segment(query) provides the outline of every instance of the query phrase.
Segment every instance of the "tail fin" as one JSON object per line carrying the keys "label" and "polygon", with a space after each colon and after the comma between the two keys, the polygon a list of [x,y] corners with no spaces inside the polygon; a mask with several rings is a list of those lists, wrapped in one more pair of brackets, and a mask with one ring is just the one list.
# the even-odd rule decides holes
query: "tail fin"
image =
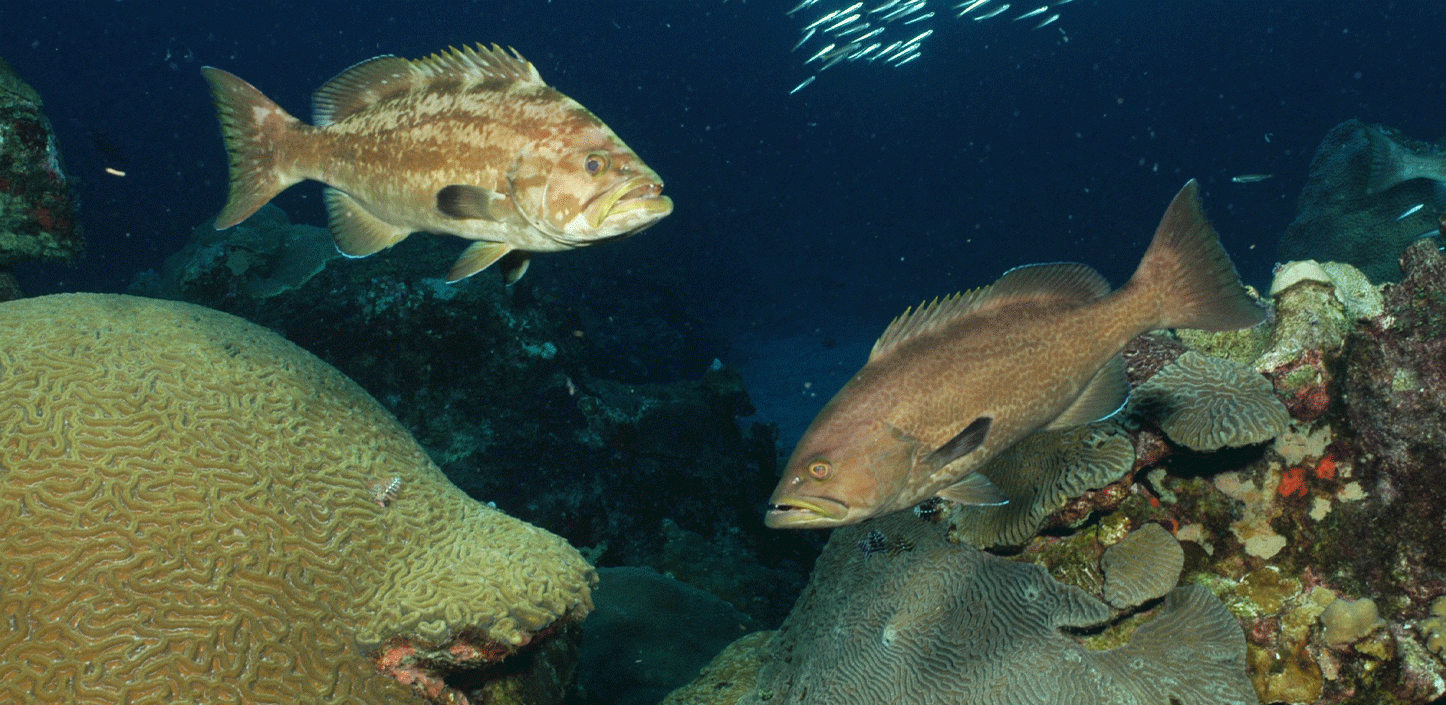
{"label": "tail fin", "polygon": [[215,228],[224,229],[240,223],[286,188],[304,179],[281,171],[278,156],[291,136],[307,127],[242,79],[223,70],[204,66],[201,71],[210,85],[230,163],[230,194],[226,206],[216,218]]}
{"label": "tail fin", "polygon": [[1155,328],[1189,328],[1220,331],[1251,327],[1264,319],[1264,312],[1247,293],[1218,237],[1201,210],[1198,183],[1192,179],[1178,193],[1167,210],[1138,268],[1125,287],[1141,290],[1142,295],[1153,301],[1159,316]]}
{"label": "tail fin", "polygon": [[1370,160],[1366,190],[1367,195],[1374,195],[1385,191],[1412,177],[1403,172],[1404,150],[1398,143],[1374,128],[1366,127],[1365,131],[1369,142],[1369,156]]}

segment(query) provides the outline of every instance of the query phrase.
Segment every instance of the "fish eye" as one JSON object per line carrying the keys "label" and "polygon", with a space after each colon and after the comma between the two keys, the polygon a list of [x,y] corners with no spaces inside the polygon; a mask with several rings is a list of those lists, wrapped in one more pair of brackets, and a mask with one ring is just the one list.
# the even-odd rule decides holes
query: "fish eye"
{"label": "fish eye", "polygon": [[808,467],[808,472],[814,479],[821,480],[826,480],[832,475],[832,468],[831,464],[823,460],[814,460]]}
{"label": "fish eye", "polygon": [[584,165],[585,169],[589,175],[595,176],[609,168],[610,162],[609,156],[604,152],[594,152],[587,155]]}

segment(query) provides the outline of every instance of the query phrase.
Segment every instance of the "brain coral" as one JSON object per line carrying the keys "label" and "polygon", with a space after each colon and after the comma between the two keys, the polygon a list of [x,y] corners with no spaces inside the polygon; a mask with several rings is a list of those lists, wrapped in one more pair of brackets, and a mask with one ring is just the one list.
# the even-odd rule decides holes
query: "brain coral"
{"label": "brain coral", "polygon": [[1088,490],[1101,488],[1124,476],[1131,468],[1135,459],[1135,450],[1127,435],[1114,422],[1102,422],[1056,431],[1039,432],[1025,439],[996,458],[981,470],[1010,501],[993,507],[960,505],[952,521],[951,540],[981,547],[1022,544],[1032,538],[1048,516]]}
{"label": "brain coral", "polygon": [[[898,703],[995,705],[1090,703],[1114,705],[1215,705],[1258,702],[1245,670],[1246,643],[1239,623],[1205,587],[1189,586],[1172,591],[1152,617],[1141,625],[1123,647],[1092,652],[1061,629],[1097,626],[1112,616],[1108,607],[1082,590],[1054,581],[1041,566],[1005,560],[944,539],[942,530],[903,512],[836,530],[817,563],[811,584],[772,641],[770,658],[760,671],[755,691],[740,701],[751,705],[808,703],[847,705]],[[857,545],[872,530],[912,548],[892,553],[865,554]]]}
{"label": "brain coral", "polygon": [[186,304],[108,295],[62,295],[0,303],[0,516],[0,610],[9,627],[0,632],[0,701],[143,704],[180,702],[393,703],[416,699],[400,679],[435,699],[459,700],[434,669],[493,660],[587,614],[594,572],[563,540],[474,501],[450,484],[403,429],[353,382],[271,332],[230,316]]}
{"label": "brain coral", "polygon": [[1133,391],[1127,411],[1131,415],[1153,418],[1170,439],[1192,450],[1206,452],[1264,442],[1282,434],[1290,420],[1289,411],[1276,396],[1270,382],[1252,368],[1220,358],[1210,357],[1189,350]]}
{"label": "brain coral", "polygon": [[1121,541],[1106,550],[1101,561],[1104,578],[1103,594],[1106,601],[1116,607],[1123,608],[1135,606],[1167,594],[1177,583],[1184,564],[1184,551],[1175,537],[1159,524],[1149,523],[1125,536]]}

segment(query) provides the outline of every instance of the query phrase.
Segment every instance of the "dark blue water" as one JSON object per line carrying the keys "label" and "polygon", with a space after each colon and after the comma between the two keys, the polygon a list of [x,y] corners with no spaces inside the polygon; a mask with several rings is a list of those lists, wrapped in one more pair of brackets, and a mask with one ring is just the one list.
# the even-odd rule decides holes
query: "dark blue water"
{"label": "dark blue water", "polygon": [[[68,290],[122,290],[135,272],[154,267],[224,204],[226,163],[200,66],[214,65],[239,74],[298,116],[308,117],[310,91],[355,62],[384,52],[410,57],[477,41],[514,46],[536,64],[543,78],[602,116],[665,180],[677,212],[645,234],[627,242],[537,258],[530,276],[545,284],[558,270],[594,267],[683,282],[685,303],[708,316],[724,333],[757,341],[816,334],[824,343],[868,343],[892,316],[923,299],[987,283],[1012,265],[1069,259],[1093,264],[1118,284],[1131,272],[1168,200],[1189,177],[1202,180],[1206,207],[1247,281],[1264,287],[1317,143],[1330,127],[1348,117],[1383,123],[1425,140],[1446,134],[1440,28],[1446,27],[1446,6],[1438,2],[1081,0],[1065,6],[1062,20],[1038,32],[1010,22],[939,22],[920,59],[898,68],[842,63],[794,96],[787,92],[810,73],[791,52],[802,22],[782,15],[794,0],[581,0],[451,3],[276,3],[90,2],[0,3],[0,54],[43,95],[69,170],[77,180],[90,253],[75,266],[21,266],[18,272],[29,294]],[[277,199],[296,221],[324,224],[319,185],[305,183]],[[108,156],[92,133],[124,152],[124,178],[104,174]],[[1274,173],[1269,181],[1237,185],[1228,178],[1241,173]]]}

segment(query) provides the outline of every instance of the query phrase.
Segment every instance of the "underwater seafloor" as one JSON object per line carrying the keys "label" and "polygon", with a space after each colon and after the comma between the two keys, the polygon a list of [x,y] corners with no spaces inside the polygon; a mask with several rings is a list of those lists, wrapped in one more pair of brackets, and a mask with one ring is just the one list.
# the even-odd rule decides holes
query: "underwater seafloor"
{"label": "underwater seafloor", "polygon": [[[67,175],[39,93],[7,70],[0,86],[0,583],[8,629],[0,636],[1,692],[11,702],[677,703],[1434,703],[1446,696],[1446,322],[1446,169],[1378,189],[1371,175],[1383,139],[1429,162],[1446,149],[1377,124],[1345,119],[1322,137],[1278,248],[1282,262],[1255,294],[1269,312],[1265,324],[1238,332],[1160,331],[1137,338],[1123,353],[1133,394],[1122,412],[1086,427],[1033,435],[984,471],[1012,497],[1003,507],[969,508],[933,503],[830,532],[767,530],[760,519],[783,462],[813,413],[866,357],[876,331],[850,331],[852,317],[727,330],[689,304],[690,273],[564,267],[508,285],[490,271],[455,286],[440,279],[457,250],[442,238],[414,236],[377,257],[340,258],[329,233],[269,205],[232,230],[191,222],[186,245],[150,270],[129,275],[124,292],[30,296],[11,273],[34,261],[73,261],[84,249],[81,190]],[[555,257],[612,257],[604,247]]]}

